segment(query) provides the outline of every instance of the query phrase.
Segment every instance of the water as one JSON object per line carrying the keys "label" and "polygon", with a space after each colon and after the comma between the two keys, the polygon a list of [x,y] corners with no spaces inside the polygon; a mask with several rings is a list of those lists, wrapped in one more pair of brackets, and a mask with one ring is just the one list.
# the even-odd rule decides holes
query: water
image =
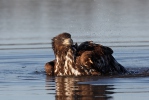
{"label": "water", "polygon": [[[32,100],[34,99],[39,100],[43,99],[58,100],[125,100],[147,100],[149,91],[149,62],[149,27],[149,15],[148,11],[149,7],[149,0],[74,0],[10,0],[0,0],[0,71],[0,97],[4,100],[24,100],[28,99]],[[82,77],[54,77],[46,76],[44,70],[44,65],[45,63],[54,59],[54,55],[51,46],[51,38],[62,32],[70,32],[74,41],[79,43],[88,40],[92,40],[103,45],[110,46],[114,51],[114,57],[124,66],[133,73],[132,75],[120,76],[114,76]]]}

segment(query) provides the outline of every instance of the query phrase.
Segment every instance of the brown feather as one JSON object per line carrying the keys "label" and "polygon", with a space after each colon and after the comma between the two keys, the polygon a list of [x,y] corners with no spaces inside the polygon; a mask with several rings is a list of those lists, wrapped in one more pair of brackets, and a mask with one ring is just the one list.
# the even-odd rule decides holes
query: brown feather
{"label": "brown feather", "polygon": [[88,41],[81,43],[78,47],[77,42],[74,46],[73,43],[73,42],[69,33],[63,33],[58,35],[52,39],[52,46],[55,56],[55,60],[47,63],[45,66],[46,73],[48,73],[48,75],[62,76],[75,75],[73,76],[92,75],[111,74],[122,74],[127,72],[125,68],[115,60],[115,58],[111,55],[113,54],[113,50],[111,48],[97,44],[93,43],[93,41]]}
{"label": "brown feather", "polygon": [[54,70],[55,60],[48,62],[45,64],[45,70],[48,75],[52,75],[53,76],[54,74]]}

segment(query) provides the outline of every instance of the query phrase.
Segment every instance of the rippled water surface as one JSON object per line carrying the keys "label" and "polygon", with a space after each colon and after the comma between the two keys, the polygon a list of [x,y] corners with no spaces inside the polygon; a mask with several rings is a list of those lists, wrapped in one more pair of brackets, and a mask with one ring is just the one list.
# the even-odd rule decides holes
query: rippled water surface
{"label": "rippled water surface", "polygon": [[[3,100],[42,100],[40,99],[49,100],[133,100],[145,100],[149,99],[149,35],[149,15],[148,11],[149,7],[149,0],[0,0],[0,98]],[[131,75],[117,76],[80,77],[54,77],[46,76],[44,70],[44,64],[49,61],[54,59],[54,55],[51,46],[51,38],[62,32],[67,32],[71,33],[73,40],[79,43],[88,40],[92,40],[103,45],[111,47],[114,51],[113,56],[132,73]]]}

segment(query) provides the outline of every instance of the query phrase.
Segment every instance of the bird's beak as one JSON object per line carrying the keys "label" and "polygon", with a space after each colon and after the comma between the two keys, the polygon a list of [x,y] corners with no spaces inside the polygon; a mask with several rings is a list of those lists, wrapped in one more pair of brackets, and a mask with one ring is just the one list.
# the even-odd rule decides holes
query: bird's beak
{"label": "bird's beak", "polygon": [[70,38],[66,39],[65,39],[63,43],[65,45],[73,45],[73,40]]}

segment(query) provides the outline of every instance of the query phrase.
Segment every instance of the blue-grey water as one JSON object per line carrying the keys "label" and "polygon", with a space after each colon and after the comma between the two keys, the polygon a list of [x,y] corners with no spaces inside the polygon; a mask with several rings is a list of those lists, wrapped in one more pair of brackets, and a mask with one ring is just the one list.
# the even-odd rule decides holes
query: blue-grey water
{"label": "blue-grey water", "polygon": [[[0,98],[3,100],[42,100],[40,99],[49,100],[133,100],[145,100],[149,99],[149,35],[149,0],[0,0]],[[92,40],[103,45],[111,47],[114,51],[113,56],[132,73],[132,75],[118,76],[76,77],[54,77],[46,76],[44,70],[44,64],[49,61],[54,59],[54,55],[51,46],[51,38],[56,35],[63,32],[67,32],[71,33],[73,40],[79,43],[88,40]]]}

